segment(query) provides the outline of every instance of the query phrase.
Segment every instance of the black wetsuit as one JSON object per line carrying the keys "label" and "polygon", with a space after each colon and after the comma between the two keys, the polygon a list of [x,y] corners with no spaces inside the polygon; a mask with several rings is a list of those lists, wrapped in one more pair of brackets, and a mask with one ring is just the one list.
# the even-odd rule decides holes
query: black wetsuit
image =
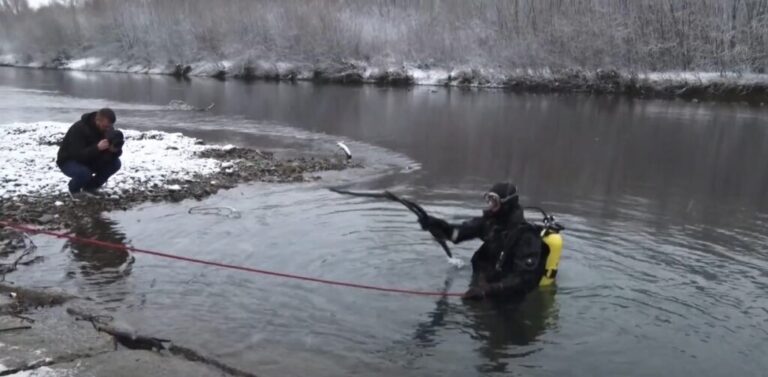
{"label": "black wetsuit", "polygon": [[528,223],[523,218],[522,211],[519,207],[511,212],[504,212],[497,215],[487,215],[469,220],[459,225],[452,225],[452,242],[457,243],[476,238],[482,239],[483,243],[472,257],[473,276],[471,287],[482,290],[485,296],[519,295],[528,293],[538,286],[545,270],[547,249],[540,236],[540,228]]}
{"label": "black wetsuit", "polygon": [[422,226],[426,227],[435,226],[453,242],[458,243],[468,240],[478,238],[484,242],[472,257],[473,276],[467,298],[477,298],[490,296],[523,295],[537,288],[545,271],[548,248],[541,238],[541,227],[526,222],[516,196],[516,189],[510,184],[508,189],[499,190],[497,184],[494,189],[502,193],[501,197],[509,196],[511,198],[496,212],[485,211],[483,216],[471,219],[460,224],[450,224],[441,219],[431,218]]}

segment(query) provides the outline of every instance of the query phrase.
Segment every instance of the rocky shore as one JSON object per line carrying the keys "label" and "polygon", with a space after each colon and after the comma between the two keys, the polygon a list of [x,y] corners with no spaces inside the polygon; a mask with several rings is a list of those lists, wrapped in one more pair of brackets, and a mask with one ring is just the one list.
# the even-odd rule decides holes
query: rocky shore
{"label": "rocky shore", "polygon": [[0,199],[0,211],[3,219],[21,223],[40,225],[50,228],[66,228],[85,213],[97,214],[105,211],[124,210],[136,205],[149,202],[176,202],[188,199],[199,200],[214,194],[220,190],[232,188],[241,183],[254,182],[285,183],[297,183],[320,179],[313,173],[361,166],[334,158],[307,158],[277,159],[273,153],[243,148],[224,149],[208,149],[198,153],[199,156],[216,160],[222,163],[222,170],[210,173],[197,173],[184,179],[172,178],[159,185],[152,185],[143,189],[128,189],[116,194],[106,191],[95,197],[83,196],[74,200],[66,193],[21,195],[12,199]]}

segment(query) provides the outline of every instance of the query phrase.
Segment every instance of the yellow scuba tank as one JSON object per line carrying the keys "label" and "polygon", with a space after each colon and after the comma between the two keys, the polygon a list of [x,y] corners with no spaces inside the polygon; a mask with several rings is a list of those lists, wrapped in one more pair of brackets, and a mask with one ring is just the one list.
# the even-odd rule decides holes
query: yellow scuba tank
{"label": "yellow scuba tank", "polygon": [[542,278],[541,278],[539,286],[549,286],[554,283],[562,251],[563,241],[562,236],[557,232],[550,229],[545,229],[542,233],[542,239],[544,243],[546,243],[549,249],[549,254],[546,261],[545,272]]}

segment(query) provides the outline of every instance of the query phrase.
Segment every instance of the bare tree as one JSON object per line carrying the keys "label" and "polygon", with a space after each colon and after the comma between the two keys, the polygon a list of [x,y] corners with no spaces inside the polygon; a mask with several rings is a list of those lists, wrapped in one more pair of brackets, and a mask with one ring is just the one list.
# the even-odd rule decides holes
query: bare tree
{"label": "bare tree", "polygon": [[212,59],[244,59],[272,61],[366,60],[397,64],[403,63],[449,65],[471,64],[512,68],[617,68],[629,70],[688,70],[763,71],[768,68],[768,0],[312,0],[232,0],[222,1],[194,0],[68,0],[32,11],[25,0],[0,0],[0,42],[21,54],[91,46],[93,54],[107,54],[134,59],[187,61]]}
{"label": "bare tree", "polygon": [[30,9],[29,5],[27,0],[0,0],[0,12],[6,12],[11,15],[20,15],[25,13],[29,11]]}

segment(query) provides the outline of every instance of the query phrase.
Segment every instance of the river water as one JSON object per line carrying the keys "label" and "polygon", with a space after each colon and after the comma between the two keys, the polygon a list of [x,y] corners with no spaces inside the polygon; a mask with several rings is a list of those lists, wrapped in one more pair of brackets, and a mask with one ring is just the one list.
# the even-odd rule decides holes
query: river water
{"label": "river water", "polygon": [[[464,291],[472,271],[451,266],[406,210],[388,202],[338,196],[325,189],[339,183],[359,189],[391,189],[423,204],[434,213],[454,221],[480,213],[482,192],[495,181],[510,180],[518,185],[524,204],[544,206],[566,225],[564,252],[556,289],[533,292],[523,303],[505,305],[372,292],[293,281],[164,260],[144,255],[129,256],[40,237],[35,239],[47,261],[13,277],[23,284],[61,287],[84,297],[140,331],[167,338],[262,376],[463,376],[484,375],[763,376],[768,368],[768,142],[768,109],[737,105],[579,95],[532,95],[425,87],[395,88],[229,81],[2,68],[0,72],[0,107],[4,121],[74,121],[80,113],[107,105],[118,108],[118,125],[127,128],[176,130],[211,141],[274,149],[332,153],[334,140],[346,140],[366,169],[329,175],[317,183],[298,185],[249,184],[215,195],[201,204],[233,206],[243,214],[239,219],[187,214],[188,209],[202,203],[155,204],[84,219],[77,234],[200,258],[310,276],[409,289]],[[200,107],[216,102],[213,112],[172,111],[162,107],[176,98]],[[454,253],[468,262],[477,242],[457,246]]]}

